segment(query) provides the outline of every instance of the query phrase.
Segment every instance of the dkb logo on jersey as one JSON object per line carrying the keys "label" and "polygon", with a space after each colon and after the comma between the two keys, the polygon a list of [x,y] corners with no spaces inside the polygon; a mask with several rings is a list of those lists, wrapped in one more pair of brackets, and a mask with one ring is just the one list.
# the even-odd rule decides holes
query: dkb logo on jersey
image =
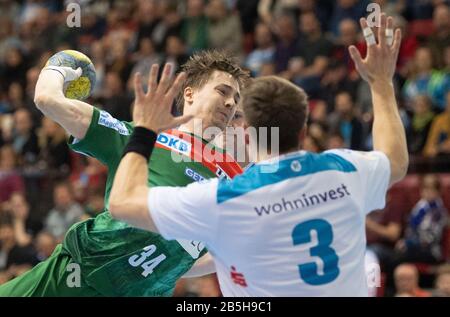
{"label": "dkb logo on jersey", "polygon": [[158,135],[157,142],[158,143],[171,149],[177,152],[182,154],[189,155],[191,151],[191,144],[175,136],[169,134],[163,133],[162,133]]}

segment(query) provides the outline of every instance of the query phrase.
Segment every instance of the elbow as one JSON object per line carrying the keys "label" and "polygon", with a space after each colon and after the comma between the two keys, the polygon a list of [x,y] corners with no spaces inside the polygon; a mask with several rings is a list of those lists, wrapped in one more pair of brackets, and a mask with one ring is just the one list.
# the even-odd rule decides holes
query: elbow
{"label": "elbow", "polygon": [[34,98],[34,102],[37,108],[45,114],[47,110],[51,108],[51,106],[57,103],[58,102],[57,97],[56,97],[50,93],[46,92],[40,92],[36,91]]}
{"label": "elbow", "polygon": [[46,91],[47,90],[42,91],[36,90],[34,98],[34,102],[37,108],[45,114],[50,109],[55,106],[63,103],[65,97],[62,94],[60,95],[57,93]]}
{"label": "elbow", "polygon": [[34,102],[37,108],[41,110],[45,107],[45,105],[49,103],[50,97],[48,94],[36,91],[35,94],[34,98]]}
{"label": "elbow", "polygon": [[392,178],[393,182],[397,182],[400,181],[407,175],[409,163],[409,159],[407,156],[403,159],[398,161],[392,164],[391,163],[391,167],[392,171],[391,170]]}

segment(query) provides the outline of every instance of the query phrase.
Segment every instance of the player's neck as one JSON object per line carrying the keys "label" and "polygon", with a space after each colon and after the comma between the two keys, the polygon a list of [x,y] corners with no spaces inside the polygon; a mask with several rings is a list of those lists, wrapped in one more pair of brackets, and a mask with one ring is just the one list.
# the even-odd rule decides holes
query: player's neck
{"label": "player's neck", "polygon": [[[205,130],[209,127],[204,127],[192,124],[191,123],[191,122],[186,123],[188,124],[183,124],[176,129],[182,132],[192,134],[207,141],[211,141],[213,139],[214,135],[210,136],[212,135],[210,133],[204,134]],[[195,120],[190,120],[193,121]],[[204,137],[207,136],[209,137]]]}

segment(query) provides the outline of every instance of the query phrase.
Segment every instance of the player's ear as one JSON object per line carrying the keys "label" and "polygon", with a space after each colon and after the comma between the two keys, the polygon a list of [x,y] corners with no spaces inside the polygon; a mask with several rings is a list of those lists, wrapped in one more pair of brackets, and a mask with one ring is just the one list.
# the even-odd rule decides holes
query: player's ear
{"label": "player's ear", "polygon": [[192,88],[190,87],[186,87],[184,90],[183,95],[184,93],[184,101],[190,104],[194,103],[193,102],[193,96],[194,92]]}

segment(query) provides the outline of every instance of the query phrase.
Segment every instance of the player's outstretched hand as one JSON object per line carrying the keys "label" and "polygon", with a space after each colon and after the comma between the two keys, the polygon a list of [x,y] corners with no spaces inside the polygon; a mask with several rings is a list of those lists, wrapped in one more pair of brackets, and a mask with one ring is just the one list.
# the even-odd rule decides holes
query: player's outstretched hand
{"label": "player's outstretched hand", "polygon": [[360,22],[368,48],[366,57],[363,59],[356,47],[352,45],[349,48],[349,52],[361,77],[370,84],[373,84],[379,81],[386,81],[391,82],[396,68],[397,59],[401,42],[401,33],[400,29],[397,29],[394,34],[392,17],[388,17],[383,13],[380,18],[380,26],[378,29],[378,44],[372,30],[368,25],[366,18],[361,18]]}
{"label": "player's outstretched hand", "polygon": [[136,126],[144,127],[158,133],[164,130],[176,127],[192,119],[192,116],[174,117],[171,113],[171,108],[174,100],[181,88],[186,77],[185,73],[179,73],[174,82],[172,71],[173,66],[168,63],[164,67],[161,79],[158,84],[157,80],[159,67],[156,63],[151,68],[146,94],[142,88],[142,78],[141,74],[137,73],[134,80],[135,100],[133,115],[133,120]]}

